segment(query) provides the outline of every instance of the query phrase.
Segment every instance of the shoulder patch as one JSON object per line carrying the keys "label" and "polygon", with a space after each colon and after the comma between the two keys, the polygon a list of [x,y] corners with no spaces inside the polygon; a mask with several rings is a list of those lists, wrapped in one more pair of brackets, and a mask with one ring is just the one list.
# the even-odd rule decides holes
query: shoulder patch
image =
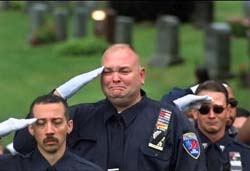
{"label": "shoulder patch", "polygon": [[189,155],[195,159],[198,159],[200,155],[200,146],[198,140],[198,139],[195,133],[191,132],[189,132],[184,134],[183,135],[183,146],[186,151]]}

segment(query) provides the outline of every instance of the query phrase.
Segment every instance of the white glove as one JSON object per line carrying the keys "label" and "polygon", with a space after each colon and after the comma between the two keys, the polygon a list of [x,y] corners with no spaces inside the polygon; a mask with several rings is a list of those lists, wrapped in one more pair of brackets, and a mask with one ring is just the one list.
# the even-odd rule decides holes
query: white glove
{"label": "white glove", "polygon": [[201,105],[201,103],[211,103],[213,100],[213,98],[209,96],[200,96],[191,94],[187,94],[189,95],[186,95],[173,101],[178,107],[182,112],[186,112],[188,110],[192,108],[197,109],[199,109]]}
{"label": "white glove", "polygon": [[67,99],[74,95],[77,91],[79,91],[81,87],[82,87],[88,83],[102,73],[102,72],[104,68],[103,66],[89,72],[78,75],[72,78],[68,81],[61,85],[57,88],[56,89],[56,90],[62,98]]}
{"label": "white glove", "polygon": [[33,123],[37,120],[36,118],[26,119],[21,119],[9,118],[9,119],[5,121],[0,123],[0,137],[2,137],[8,134],[12,131],[15,131],[25,127]]}
{"label": "white glove", "polygon": [[196,89],[198,88],[199,84],[197,84],[191,87],[190,88],[193,93],[195,93]]}
{"label": "white glove", "polygon": [[9,144],[6,146],[6,150],[7,148],[12,155],[18,154],[17,153],[17,152],[14,147],[13,144],[13,142]]}

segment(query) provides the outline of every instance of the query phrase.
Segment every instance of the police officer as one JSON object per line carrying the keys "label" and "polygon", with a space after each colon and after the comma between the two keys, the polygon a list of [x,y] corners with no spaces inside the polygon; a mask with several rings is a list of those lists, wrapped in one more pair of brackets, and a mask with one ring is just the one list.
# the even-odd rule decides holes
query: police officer
{"label": "police officer", "polygon": [[66,101],[62,98],[58,96],[52,95],[45,95],[39,97],[35,99],[30,108],[30,116],[36,118],[37,120],[36,122],[29,126],[29,130],[30,134],[34,137],[37,143],[36,148],[29,154],[25,156],[18,154],[14,156],[9,156],[1,160],[0,161],[0,170],[21,170],[25,171],[34,170],[54,170],[58,171],[67,170],[67,171],[84,170],[88,171],[93,170],[102,170],[100,167],[78,156],[67,150],[66,145],[66,137],[68,133],[70,133],[73,127],[73,122],[69,118],[67,112],[67,105]]}
{"label": "police officer", "polygon": [[[163,96],[161,100],[161,103],[166,104],[166,103],[170,104],[174,104],[185,114],[189,117],[192,118],[193,116],[193,110],[191,109],[195,109],[199,108],[200,104],[206,102],[210,102],[211,100],[209,96],[198,96],[194,94],[196,90],[199,85],[198,84],[189,88],[183,89],[182,89],[178,87],[174,87],[171,91]],[[228,93],[229,102],[229,111],[228,109],[229,114],[228,115],[226,128],[227,132],[230,136],[234,138],[238,138],[237,135],[238,131],[234,125],[233,125],[236,115],[236,111],[238,103],[238,102],[235,98],[234,94],[231,87],[230,87],[228,83],[223,82],[222,84],[226,89]],[[194,123],[193,118],[192,120]]]}
{"label": "police officer", "polygon": [[[145,68],[141,67],[138,55],[126,44],[115,44],[106,50],[102,59],[102,65],[105,67],[101,77],[101,83],[103,92],[106,98],[95,103],[83,104],[79,104],[71,107],[69,111],[74,121],[74,127],[72,132],[68,138],[68,144],[72,151],[85,158],[94,162],[105,169],[116,170],[206,170],[205,165],[204,154],[202,149],[195,129],[175,106],[167,104],[162,106],[159,102],[150,99],[142,89],[145,78]],[[29,146],[23,137],[23,135],[27,136],[24,131],[19,131],[16,136],[14,143],[17,150],[28,151],[27,146]],[[55,94],[65,97],[64,92],[68,92],[66,87],[71,83],[65,83],[66,86],[61,86],[57,88]]]}
{"label": "police officer", "polygon": [[244,170],[250,170],[250,160],[248,156],[250,155],[250,149],[247,145],[242,144],[232,137],[225,131],[227,120],[229,114],[230,107],[228,103],[228,93],[225,87],[221,83],[212,80],[201,83],[197,89],[195,94],[203,96],[207,95],[213,98],[213,101],[210,103],[203,103],[200,108],[200,109],[193,113],[197,121],[197,127],[207,158],[207,167],[208,171],[215,171]]}

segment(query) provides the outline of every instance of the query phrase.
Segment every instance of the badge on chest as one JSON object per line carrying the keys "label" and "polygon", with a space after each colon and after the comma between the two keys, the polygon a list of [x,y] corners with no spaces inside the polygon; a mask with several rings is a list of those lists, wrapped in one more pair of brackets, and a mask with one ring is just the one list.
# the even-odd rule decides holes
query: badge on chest
{"label": "badge on chest", "polygon": [[229,152],[229,154],[230,166],[231,170],[239,171],[242,170],[241,156],[239,152]]}

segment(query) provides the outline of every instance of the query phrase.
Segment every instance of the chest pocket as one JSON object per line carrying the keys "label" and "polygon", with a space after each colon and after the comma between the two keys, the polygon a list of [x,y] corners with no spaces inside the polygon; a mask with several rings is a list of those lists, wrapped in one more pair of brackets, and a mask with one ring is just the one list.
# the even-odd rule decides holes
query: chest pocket
{"label": "chest pocket", "polygon": [[139,167],[138,170],[166,170],[170,165],[170,160],[172,152],[172,150],[170,147],[168,150],[168,146],[166,143],[165,148],[163,151],[156,150],[149,147],[145,145],[140,147],[139,157],[138,166]]}

